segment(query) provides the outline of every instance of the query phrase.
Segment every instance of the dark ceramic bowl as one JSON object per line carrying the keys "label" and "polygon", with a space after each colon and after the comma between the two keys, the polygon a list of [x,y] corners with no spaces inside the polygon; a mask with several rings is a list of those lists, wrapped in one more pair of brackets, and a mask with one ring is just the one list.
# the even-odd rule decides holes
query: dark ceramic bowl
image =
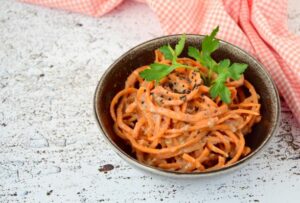
{"label": "dark ceramic bowl", "polygon": [[[180,37],[179,35],[172,35],[151,40],[135,47],[124,54],[111,65],[103,75],[97,86],[94,98],[94,108],[97,121],[104,136],[113,149],[124,159],[133,165],[150,172],[162,175],[174,177],[199,177],[219,174],[233,170],[243,166],[263,148],[275,132],[279,122],[280,106],[280,102],[277,90],[272,80],[261,63],[244,51],[237,47],[224,41],[220,41],[220,48],[213,54],[213,58],[218,61],[225,58],[229,58],[233,62],[238,62],[245,63],[249,65],[245,73],[245,78],[251,82],[260,96],[262,120],[255,125],[251,133],[246,136],[246,143],[253,150],[250,154],[232,165],[218,170],[206,172],[192,173],[187,173],[171,172],[143,164],[137,161],[134,157],[129,146],[120,138],[114,133],[113,126],[113,121],[109,113],[111,99],[123,88],[127,77],[132,71],[138,67],[152,63],[154,60],[154,50],[169,43],[173,46],[177,43]],[[187,56],[187,47],[191,45],[198,47],[204,37],[199,35],[187,35],[185,48],[181,56]]]}

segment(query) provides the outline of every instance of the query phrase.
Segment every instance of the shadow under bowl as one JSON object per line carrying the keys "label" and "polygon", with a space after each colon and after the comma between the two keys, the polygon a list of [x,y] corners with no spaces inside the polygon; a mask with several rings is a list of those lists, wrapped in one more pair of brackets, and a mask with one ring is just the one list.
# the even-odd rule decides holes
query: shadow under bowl
{"label": "shadow under bowl", "polygon": [[[110,104],[113,98],[118,92],[124,88],[125,81],[132,71],[141,66],[153,63],[155,55],[154,50],[164,45],[169,44],[174,47],[181,35],[170,35],[148,41],[133,48],[125,53],[110,66],[103,75],[97,86],[94,97],[94,107],[96,119],[103,134],[114,150],[126,161],[137,167],[156,174],[172,177],[200,177],[221,174],[234,170],[242,166],[265,146],[269,139],[274,134],[279,122],[280,106],[280,101],[278,92],[272,80],[261,63],[260,63],[249,54],[237,47],[227,42],[220,40],[220,48],[213,53],[213,58],[217,61],[227,58],[234,62],[245,63],[249,65],[244,74],[246,79],[253,85],[260,96],[261,110],[262,120],[254,126],[251,133],[245,136],[247,146],[252,149],[251,153],[234,164],[214,171],[191,173],[184,173],[167,171],[138,162],[132,153],[131,147],[115,134],[113,127],[114,123],[110,115]],[[200,35],[186,35],[186,41],[185,48],[181,56],[187,56],[187,50],[188,46],[192,46],[199,47],[204,36]]]}

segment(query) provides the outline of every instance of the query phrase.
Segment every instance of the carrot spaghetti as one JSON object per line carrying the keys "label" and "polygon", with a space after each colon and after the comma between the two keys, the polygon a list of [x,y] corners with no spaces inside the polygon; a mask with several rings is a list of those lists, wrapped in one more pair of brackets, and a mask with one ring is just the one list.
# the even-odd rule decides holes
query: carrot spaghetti
{"label": "carrot spaghetti", "polygon": [[[196,61],[190,58],[177,58],[178,62],[195,68],[200,71],[183,68],[178,68],[174,70],[157,84],[153,81],[147,81],[140,77],[139,73],[150,66],[142,66],[133,71],[126,80],[125,88],[116,94],[111,103],[110,110],[111,116],[114,121],[114,129],[117,135],[129,143],[138,161],[165,170],[183,172],[199,172],[217,169],[231,165],[252,151],[245,143],[245,135],[250,132],[253,125],[261,120],[259,97],[251,83],[243,77],[235,81],[228,79],[225,84],[229,89],[231,94],[231,102],[227,104],[221,101],[220,97],[212,99],[209,94],[209,87],[204,84],[200,74],[208,74],[208,69]],[[155,63],[169,64],[172,62],[165,58],[161,51],[155,50]]]}

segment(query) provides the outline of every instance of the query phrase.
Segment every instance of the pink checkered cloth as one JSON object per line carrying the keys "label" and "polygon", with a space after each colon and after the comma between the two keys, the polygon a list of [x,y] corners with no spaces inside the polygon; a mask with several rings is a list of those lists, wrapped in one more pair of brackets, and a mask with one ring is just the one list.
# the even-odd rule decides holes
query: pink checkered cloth
{"label": "pink checkered cloth", "polygon": [[[186,33],[207,34],[218,25],[220,26],[219,38],[234,44],[249,52],[262,62],[274,79],[281,94],[300,123],[300,38],[288,31],[287,24],[287,0],[138,0],[146,2],[158,17],[165,34]],[[124,0],[23,0],[23,1],[55,8],[59,8],[94,16],[100,16],[108,12],[120,4]]]}

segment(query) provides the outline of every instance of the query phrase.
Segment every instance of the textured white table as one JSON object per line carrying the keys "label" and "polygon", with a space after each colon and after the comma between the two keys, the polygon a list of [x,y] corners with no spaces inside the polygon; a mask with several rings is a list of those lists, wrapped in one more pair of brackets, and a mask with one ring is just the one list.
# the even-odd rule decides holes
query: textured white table
{"label": "textured white table", "polygon": [[[101,75],[113,61],[128,49],[146,40],[162,35],[156,17],[145,5],[128,1],[106,16],[98,19],[71,13],[38,7],[7,0],[0,2],[0,202],[142,202],[279,202],[300,202],[300,129],[288,108],[283,105],[279,133],[274,136],[269,145],[260,155],[241,170],[221,177],[204,180],[173,180],[149,175],[132,168],[115,154],[101,136],[93,116],[92,100],[95,87]],[[292,0],[289,6],[289,25],[292,31],[300,33],[300,1]],[[106,173],[98,171],[104,164],[112,164],[114,169]]]}

